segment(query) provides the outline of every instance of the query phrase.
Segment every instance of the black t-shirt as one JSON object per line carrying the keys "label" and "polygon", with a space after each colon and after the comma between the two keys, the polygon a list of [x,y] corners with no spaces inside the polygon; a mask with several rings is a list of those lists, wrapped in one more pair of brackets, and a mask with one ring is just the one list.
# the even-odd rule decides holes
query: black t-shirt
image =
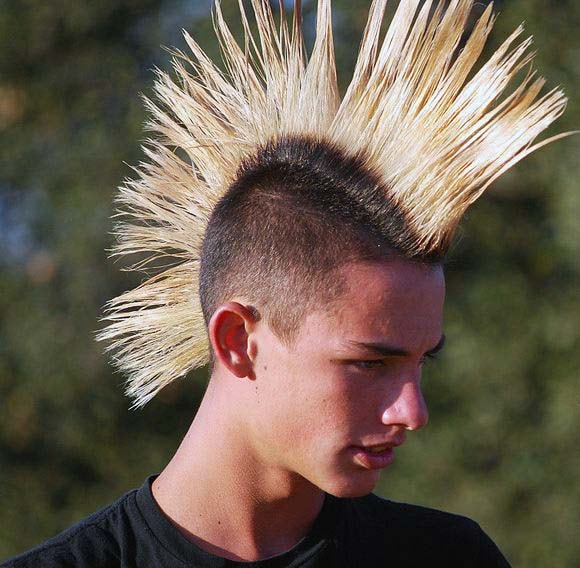
{"label": "black t-shirt", "polygon": [[421,507],[384,500],[372,494],[360,498],[346,499],[326,495],[324,505],[307,536],[288,552],[270,559],[253,562],[234,562],[207,553],[186,539],[158,508],[151,491],[152,476],[140,489],[133,490],[108,507],[96,513],[32,550],[3,564],[2,568],[121,567],[185,567],[216,568],[241,566],[252,568],[400,567],[405,568],[431,566],[480,568],[510,567],[498,548],[474,521],[461,516]]}

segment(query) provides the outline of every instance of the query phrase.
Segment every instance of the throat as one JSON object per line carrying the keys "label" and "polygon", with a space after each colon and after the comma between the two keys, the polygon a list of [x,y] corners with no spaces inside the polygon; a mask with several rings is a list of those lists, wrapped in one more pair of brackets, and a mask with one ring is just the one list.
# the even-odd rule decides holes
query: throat
{"label": "throat", "polygon": [[178,531],[197,547],[213,555],[235,561],[256,561],[280,555],[292,549],[305,538],[322,508],[325,496],[324,492],[300,476],[280,468],[266,467],[241,441],[231,438],[233,434],[223,431],[217,436],[215,427],[212,433],[206,432],[201,423],[196,420],[172,460],[153,483],[152,492],[158,506]]}
{"label": "throat", "polygon": [[284,554],[299,545],[308,534],[323,508],[325,495],[322,491],[308,496],[292,495],[282,500],[272,501],[262,501],[223,490],[207,495],[205,490],[197,495],[185,492],[178,498],[175,484],[162,474],[154,481],[153,494],[161,510],[178,531],[201,550],[216,556],[230,560],[247,562],[263,560]]}

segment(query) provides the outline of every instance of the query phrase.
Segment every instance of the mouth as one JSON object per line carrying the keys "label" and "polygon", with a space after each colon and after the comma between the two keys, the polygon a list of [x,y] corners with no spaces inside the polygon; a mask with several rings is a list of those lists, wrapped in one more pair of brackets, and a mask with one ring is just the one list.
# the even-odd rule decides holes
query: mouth
{"label": "mouth", "polygon": [[372,470],[382,469],[388,467],[394,461],[394,447],[395,447],[401,444],[393,442],[388,444],[365,446],[353,446],[353,459],[357,464],[365,469]]}

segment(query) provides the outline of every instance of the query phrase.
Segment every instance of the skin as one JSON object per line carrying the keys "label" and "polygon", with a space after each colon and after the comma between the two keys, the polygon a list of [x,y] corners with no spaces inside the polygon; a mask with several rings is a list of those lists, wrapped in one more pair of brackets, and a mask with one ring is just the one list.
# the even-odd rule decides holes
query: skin
{"label": "skin", "polygon": [[206,551],[233,560],[255,561],[277,555],[291,549],[305,536],[322,507],[325,492],[341,497],[363,496],[373,490],[380,476],[380,468],[369,462],[362,447],[386,445],[392,448],[405,442],[406,432],[424,427],[429,417],[420,384],[422,366],[430,352],[441,346],[445,286],[442,267],[426,267],[396,258],[387,261],[350,263],[340,270],[346,282],[346,292],[337,300],[306,315],[292,345],[283,343],[242,299],[226,303],[216,311],[210,323],[209,334],[216,362],[209,386],[196,417],[175,456],[153,484],[153,494],[160,507],[185,536]]}

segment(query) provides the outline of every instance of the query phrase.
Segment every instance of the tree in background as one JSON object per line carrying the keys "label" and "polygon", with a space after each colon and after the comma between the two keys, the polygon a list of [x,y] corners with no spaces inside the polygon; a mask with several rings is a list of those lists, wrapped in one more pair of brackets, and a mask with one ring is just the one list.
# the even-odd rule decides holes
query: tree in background
{"label": "tree in background", "polygon": [[[121,495],[164,465],[190,422],[205,385],[203,372],[168,388],[142,411],[130,412],[121,392],[122,377],[113,374],[93,337],[104,301],[136,283],[107,257],[114,189],[141,157],[139,147],[145,117],[139,93],[149,94],[154,64],[168,69],[169,56],[159,44],[183,47],[179,28],[187,28],[209,51],[214,50],[208,1],[130,0],[21,2],[0,3],[0,459],[0,558],[24,550]],[[473,208],[448,268],[447,354],[424,373],[431,413],[431,427],[414,435],[382,482],[379,492],[393,499],[417,502],[478,518],[516,566],[571,565],[580,555],[577,539],[580,464],[574,434],[579,430],[578,355],[580,218],[578,139],[569,139],[550,146],[498,181],[488,196]],[[501,13],[494,38],[496,43],[524,19],[538,46],[537,66],[551,85],[560,83],[572,101],[557,130],[572,129],[580,123],[578,40],[580,7],[574,0],[510,2],[497,3]],[[370,2],[334,1],[338,70],[344,78],[350,72]],[[306,3],[307,17],[313,19],[314,2]],[[226,12],[235,13],[234,2],[225,4]]]}

